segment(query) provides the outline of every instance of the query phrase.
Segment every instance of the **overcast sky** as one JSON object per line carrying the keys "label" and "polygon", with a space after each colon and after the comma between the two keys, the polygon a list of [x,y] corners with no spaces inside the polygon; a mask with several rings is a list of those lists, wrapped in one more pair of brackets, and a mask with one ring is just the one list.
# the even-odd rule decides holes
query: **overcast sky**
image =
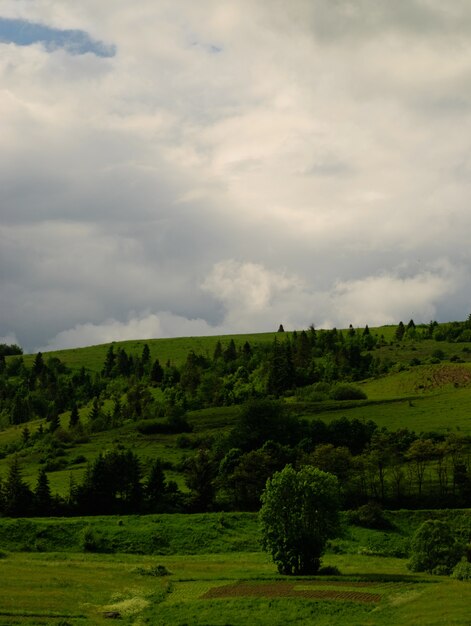
{"label": "overcast sky", "polygon": [[28,351],[87,345],[122,339],[274,330],[283,322],[285,329],[392,323],[466,318],[471,311],[471,5],[468,0],[226,0],[66,0],[0,0],[0,342],[18,342]]}

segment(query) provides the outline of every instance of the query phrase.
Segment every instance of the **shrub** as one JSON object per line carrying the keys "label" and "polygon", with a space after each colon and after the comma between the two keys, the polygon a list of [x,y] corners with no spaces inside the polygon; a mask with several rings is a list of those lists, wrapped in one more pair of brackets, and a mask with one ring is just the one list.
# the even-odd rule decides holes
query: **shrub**
{"label": "shrub", "polygon": [[84,552],[108,552],[110,551],[103,536],[95,531],[91,526],[86,526],[82,531],[81,536],[81,540],[82,548]]}
{"label": "shrub", "polygon": [[391,528],[391,524],[388,519],[384,516],[384,512],[379,504],[375,502],[370,502],[353,511],[348,511],[348,521],[353,524],[362,527],[382,530]]}
{"label": "shrub", "polygon": [[192,432],[192,426],[189,424],[184,416],[172,416],[164,420],[142,420],[136,423],[136,428],[140,433],[145,435],[158,434],[174,434],[188,432]]}
{"label": "shrub", "polygon": [[337,576],[341,575],[341,573],[339,569],[335,566],[324,566],[319,568],[317,574],[321,576]]}
{"label": "shrub", "polygon": [[363,400],[368,398],[364,391],[352,385],[338,384],[334,388],[331,392],[331,398],[338,401],[347,400]]}
{"label": "shrub", "polygon": [[171,575],[171,572],[163,565],[159,564],[155,566],[145,567],[140,567],[136,569],[137,573],[144,576],[148,576],[161,577]]}
{"label": "shrub", "polygon": [[471,581],[471,563],[466,560],[466,558],[462,558],[455,566],[451,574],[451,578],[458,580],[465,581]]}

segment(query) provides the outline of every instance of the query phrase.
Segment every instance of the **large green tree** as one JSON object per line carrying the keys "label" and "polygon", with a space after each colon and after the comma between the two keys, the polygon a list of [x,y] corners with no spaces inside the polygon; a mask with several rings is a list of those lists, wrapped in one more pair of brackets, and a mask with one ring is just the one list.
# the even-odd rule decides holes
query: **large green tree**
{"label": "large green tree", "polygon": [[338,485],[336,477],[311,466],[304,466],[298,471],[288,464],[281,472],[277,472],[267,482],[266,487],[261,497],[262,505],[260,516],[263,548],[270,553],[280,573],[298,575],[314,574],[318,571],[327,540],[338,533],[340,527]]}

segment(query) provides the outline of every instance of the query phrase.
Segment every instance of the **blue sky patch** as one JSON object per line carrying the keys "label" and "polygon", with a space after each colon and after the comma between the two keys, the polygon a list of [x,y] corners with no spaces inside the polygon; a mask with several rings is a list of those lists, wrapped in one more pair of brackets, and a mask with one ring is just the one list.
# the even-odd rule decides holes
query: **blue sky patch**
{"label": "blue sky patch", "polygon": [[93,40],[85,31],[77,30],[63,30],[49,27],[41,24],[29,22],[25,20],[2,18],[0,16],[0,42],[7,43],[13,43],[20,46],[26,46],[41,42],[47,50],[51,51],[61,47],[71,54],[78,55],[88,53],[92,53],[100,57],[111,57],[115,55],[116,51],[116,47],[100,41]]}

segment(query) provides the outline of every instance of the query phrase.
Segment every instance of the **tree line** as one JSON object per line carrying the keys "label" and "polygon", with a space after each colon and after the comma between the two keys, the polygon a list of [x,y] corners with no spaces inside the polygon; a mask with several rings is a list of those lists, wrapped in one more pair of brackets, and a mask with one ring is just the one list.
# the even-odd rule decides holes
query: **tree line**
{"label": "tree line", "polygon": [[[432,433],[418,435],[405,429],[392,432],[378,427],[374,422],[342,418],[326,423],[320,420],[299,419],[281,400],[260,399],[250,401],[241,406],[235,425],[228,433],[193,440],[198,448],[177,464],[164,463],[159,459],[140,460],[132,451],[121,448],[100,455],[88,465],[82,481],[72,480],[66,498],[51,495],[45,465],[39,471],[36,488],[30,490],[22,479],[19,459],[15,456],[0,487],[0,511],[5,515],[79,515],[166,512],[199,512],[219,510],[258,511],[260,498],[268,479],[289,465],[297,469],[311,466],[335,476],[338,482],[338,495],[344,509],[354,509],[372,501],[389,508],[428,508],[465,507],[471,505],[470,438],[456,435],[444,436]],[[167,477],[169,469],[184,475],[185,486],[183,490]],[[188,445],[186,437],[182,436],[178,444]],[[55,439],[49,434],[43,438],[51,443]]]}

